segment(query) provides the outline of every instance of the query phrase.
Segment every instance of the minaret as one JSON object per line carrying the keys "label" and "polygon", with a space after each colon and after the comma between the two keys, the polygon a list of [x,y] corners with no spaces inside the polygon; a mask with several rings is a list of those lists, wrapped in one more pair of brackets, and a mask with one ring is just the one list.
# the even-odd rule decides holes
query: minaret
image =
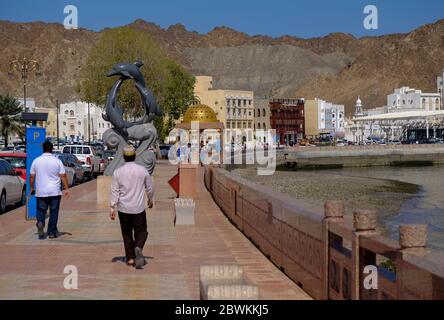
{"label": "minaret", "polygon": [[358,97],[358,98],[356,102],[355,109],[355,117],[358,117],[363,116],[362,103],[362,102],[359,96]]}

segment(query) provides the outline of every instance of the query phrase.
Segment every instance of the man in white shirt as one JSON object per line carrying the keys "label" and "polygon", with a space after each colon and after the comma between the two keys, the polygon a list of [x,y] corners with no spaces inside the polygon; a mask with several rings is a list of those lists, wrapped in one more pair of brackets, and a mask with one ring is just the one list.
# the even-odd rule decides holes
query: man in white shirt
{"label": "man in white shirt", "polygon": [[62,192],[61,185],[62,181],[65,190],[64,195],[69,197],[68,185],[68,181],[66,176],[65,169],[62,162],[52,154],[53,146],[49,141],[43,142],[43,154],[33,161],[30,170],[30,190],[31,194],[35,193],[37,202],[37,226],[39,239],[45,239],[44,229],[47,209],[51,210],[48,225],[47,234],[50,239],[57,238],[58,234],[57,223]]}
{"label": "man in white shirt", "polygon": [[145,192],[147,196],[149,209],[153,206],[153,187],[151,177],[146,168],[135,163],[136,154],[133,147],[129,146],[124,149],[123,153],[125,161],[124,165],[114,171],[112,181],[110,203],[111,210],[110,217],[113,221],[116,216],[116,210],[118,212],[124,244],[126,259],[128,265],[135,265],[136,269],[141,269],[145,263],[142,251],[148,236],[146,215]]}

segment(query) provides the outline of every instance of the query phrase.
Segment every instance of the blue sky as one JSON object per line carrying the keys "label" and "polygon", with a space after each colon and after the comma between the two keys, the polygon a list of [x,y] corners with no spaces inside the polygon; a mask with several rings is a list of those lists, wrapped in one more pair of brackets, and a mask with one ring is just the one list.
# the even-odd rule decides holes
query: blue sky
{"label": "blue sky", "polygon": [[[121,0],[117,1],[95,0],[0,0],[0,20],[23,22],[35,21],[56,22],[62,23],[64,18],[63,9],[66,4],[76,5],[79,11],[79,27],[95,30],[127,24],[139,18],[155,23],[165,28],[172,24],[183,23],[188,30],[205,33],[217,26],[227,26],[251,35],[262,34],[275,37],[286,34],[305,38],[322,36],[332,32],[347,32],[359,37],[363,36],[407,32],[419,26],[444,18],[444,0],[276,0],[157,0]],[[379,30],[367,30],[363,27],[364,7],[369,4],[377,5],[379,13]]]}

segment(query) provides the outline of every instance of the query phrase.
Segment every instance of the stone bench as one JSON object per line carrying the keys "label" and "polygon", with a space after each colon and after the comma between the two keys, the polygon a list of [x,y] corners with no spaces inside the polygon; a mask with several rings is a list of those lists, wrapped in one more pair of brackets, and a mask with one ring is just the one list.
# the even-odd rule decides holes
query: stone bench
{"label": "stone bench", "polygon": [[207,265],[200,267],[200,296],[202,300],[209,300],[214,299],[218,300],[223,299],[241,299],[250,300],[258,299],[258,288],[247,284],[245,280],[242,268],[237,265]]}
{"label": "stone bench", "polygon": [[239,285],[234,284],[230,285],[209,285],[207,292],[206,300],[259,300],[259,291],[257,286],[247,285]]}
{"label": "stone bench", "polygon": [[177,198],[179,199],[175,199],[175,225],[194,225],[195,223],[195,202],[193,199],[189,198]]}

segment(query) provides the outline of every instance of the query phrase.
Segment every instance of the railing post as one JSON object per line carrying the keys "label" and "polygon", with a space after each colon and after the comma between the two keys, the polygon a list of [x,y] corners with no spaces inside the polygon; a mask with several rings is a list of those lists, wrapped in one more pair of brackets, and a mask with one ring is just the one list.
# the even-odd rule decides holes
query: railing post
{"label": "railing post", "polygon": [[332,200],[324,202],[324,218],[322,223],[323,227],[323,249],[324,255],[323,264],[323,290],[322,299],[326,300],[329,299],[329,236],[329,224],[333,222],[338,222],[343,220],[344,214],[344,203],[341,201]]}
{"label": "railing post", "polygon": [[[426,247],[427,237],[427,225],[423,224],[403,224],[399,226],[399,244],[402,251],[406,250],[413,251],[415,249],[422,249]],[[408,250],[412,248],[413,250]]]}
{"label": "railing post", "polygon": [[363,269],[366,265],[375,263],[375,257],[361,256],[360,245],[360,237],[368,235],[376,234],[377,218],[377,210],[356,210],[353,214],[353,230],[354,228],[352,244],[352,263],[354,267],[352,271],[352,300],[360,300],[360,289],[363,281],[362,277]]}

